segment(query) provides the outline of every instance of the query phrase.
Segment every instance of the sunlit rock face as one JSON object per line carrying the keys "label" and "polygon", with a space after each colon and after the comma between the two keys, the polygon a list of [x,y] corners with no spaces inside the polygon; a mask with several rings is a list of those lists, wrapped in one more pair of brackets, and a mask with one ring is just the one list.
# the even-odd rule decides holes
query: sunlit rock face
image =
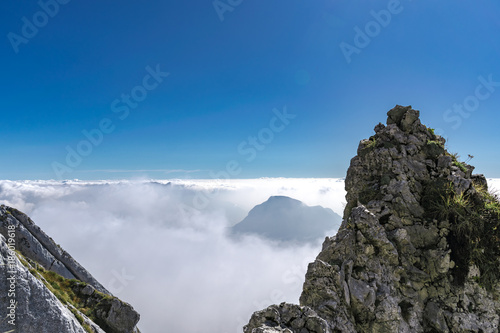
{"label": "sunlit rock face", "polygon": [[110,294],[92,275],[38,227],[28,216],[13,208],[2,205],[0,209],[0,250],[1,254],[0,273],[0,301],[7,317],[2,313],[4,320],[0,321],[0,331],[5,332],[44,333],[84,333],[88,332],[105,333],[138,333],[137,324],[141,316],[127,303],[123,302]]}
{"label": "sunlit rock face", "polygon": [[336,235],[325,240],[322,250],[308,269],[299,305],[287,304],[273,305],[254,314],[243,330],[247,333],[282,332],[304,333],[311,332],[385,332],[499,332],[500,288],[498,269],[500,252],[500,206],[493,195],[488,194],[486,180],[483,175],[472,175],[473,167],[458,160],[446,151],[444,139],[434,134],[433,130],[421,124],[418,111],[408,107],[397,106],[388,112],[387,125],[377,124],[374,136],[360,142],[357,154],[351,161],[345,182],[347,203],[341,227]]}

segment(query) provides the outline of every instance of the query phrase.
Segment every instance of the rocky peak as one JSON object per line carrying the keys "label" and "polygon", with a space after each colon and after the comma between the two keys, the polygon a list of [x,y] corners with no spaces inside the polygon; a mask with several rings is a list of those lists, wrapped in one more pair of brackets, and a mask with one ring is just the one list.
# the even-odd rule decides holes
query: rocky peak
{"label": "rocky peak", "polygon": [[499,332],[500,302],[500,205],[497,198],[488,192],[485,178],[481,175],[472,175],[473,168],[445,150],[445,140],[420,123],[418,111],[409,107],[397,106],[388,112],[387,125],[377,124],[374,135],[360,142],[356,156],[351,161],[345,181],[347,203],[342,224],[336,236],[325,240],[322,250],[315,261],[309,265],[299,306],[290,304],[275,305],[254,314],[245,329],[247,333],[276,332]]}

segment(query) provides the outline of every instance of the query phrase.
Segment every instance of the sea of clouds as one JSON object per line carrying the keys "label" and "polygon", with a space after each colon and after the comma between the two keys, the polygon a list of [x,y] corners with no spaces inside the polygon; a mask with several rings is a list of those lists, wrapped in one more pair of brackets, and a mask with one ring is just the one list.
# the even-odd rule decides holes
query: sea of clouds
{"label": "sea of clouds", "polygon": [[261,204],[273,195],[283,195],[297,199],[311,206],[320,205],[342,215],[345,198],[343,179],[293,179],[271,178],[247,180],[140,180],[106,181],[0,181],[0,203],[14,207],[26,213],[49,235],[85,267],[107,288],[115,295],[132,304],[141,315],[139,326],[143,332],[201,332],[240,333],[254,311],[285,301],[298,303],[307,266],[320,251],[323,238],[306,245],[281,244],[254,236],[237,239],[226,236],[227,227],[241,221],[255,205]]}
{"label": "sea of clouds", "polygon": [[[227,227],[241,221],[253,207],[265,201],[272,195],[283,195],[297,199],[311,206],[320,205],[342,215],[345,202],[344,179],[294,179],[272,178],[247,180],[168,180],[80,181],[0,181],[0,204],[6,204],[19,209],[27,214],[50,236],[66,250],[115,295],[132,304],[141,315],[140,330],[149,333],[177,332],[188,333],[214,332],[225,333],[240,333],[254,311],[285,301],[298,303],[307,266],[320,251],[322,239],[307,245],[280,244],[254,236],[236,240],[226,235]],[[500,189],[500,179],[487,179],[491,189]]]}

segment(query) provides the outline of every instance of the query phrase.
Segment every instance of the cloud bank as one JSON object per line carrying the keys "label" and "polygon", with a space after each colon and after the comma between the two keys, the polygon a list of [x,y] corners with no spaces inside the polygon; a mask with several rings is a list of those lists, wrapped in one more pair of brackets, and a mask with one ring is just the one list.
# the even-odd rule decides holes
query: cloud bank
{"label": "cloud bank", "polygon": [[[132,304],[142,316],[139,326],[143,332],[154,333],[172,332],[195,333],[202,332],[241,333],[252,312],[282,301],[298,302],[308,263],[314,259],[321,247],[321,239],[313,244],[286,246],[253,236],[236,240],[226,236],[227,227],[241,221],[253,207],[265,201],[272,195],[283,195],[300,200],[309,206],[320,205],[342,215],[345,192],[343,179],[273,179],[215,181],[207,180],[68,181],[0,181],[0,203],[15,207],[30,215],[41,228],[72,255],[115,295]],[[488,179],[490,188],[500,190],[500,179]]]}
{"label": "cloud bank", "polygon": [[343,179],[255,179],[251,180],[190,180],[84,181],[0,181],[0,203],[15,207],[27,213],[42,229],[71,254],[114,294],[133,305],[141,315],[139,326],[144,332],[241,332],[252,312],[274,303],[298,301],[308,263],[312,261],[320,250],[322,239],[313,244],[289,246],[250,236],[236,240],[226,236],[227,227],[241,221],[254,206],[263,202],[273,195],[285,195],[302,201],[309,206],[321,205],[342,214],[345,193]]}

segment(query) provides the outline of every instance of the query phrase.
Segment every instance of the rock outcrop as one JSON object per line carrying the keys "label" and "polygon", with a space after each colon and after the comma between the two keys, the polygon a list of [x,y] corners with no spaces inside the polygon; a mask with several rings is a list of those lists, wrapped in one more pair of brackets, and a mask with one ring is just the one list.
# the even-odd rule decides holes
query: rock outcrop
{"label": "rock outcrop", "polygon": [[457,160],[457,156],[449,154],[444,147],[445,140],[420,123],[419,112],[409,107],[397,106],[388,112],[387,126],[380,124],[375,127],[375,135],[360,142],[357,154],[351,161],[345,182],[347,203],[342,224],[335,237],[326,238],[322,250],[314,262],[309,265],[299,305],[287,304],[273,305],[254,314],[243,332],[250,333],[291,332],[295,333],[374,332],[477,332],[488,333],[499,332],[500,304],[500,205],[497,198],[488,192],[485,178],[481,175],[472,175],[473,167]]}
{"label": "rock outcrop", "polygon": [[13,208],[0,205],[0,251],[1,255],[0,280],[0,303],[4,305],[2,312],[7,311],[7,317],[2,313],[4,320],[0,321],[0,331],[5,332],[15,329],[15,332],[32,333],[54,332],[63,333],[89,332],[124,333],[139,333],[136,327],[140,316],[130,305],[113,296],[86,270],[39,228],[28,216]]}

